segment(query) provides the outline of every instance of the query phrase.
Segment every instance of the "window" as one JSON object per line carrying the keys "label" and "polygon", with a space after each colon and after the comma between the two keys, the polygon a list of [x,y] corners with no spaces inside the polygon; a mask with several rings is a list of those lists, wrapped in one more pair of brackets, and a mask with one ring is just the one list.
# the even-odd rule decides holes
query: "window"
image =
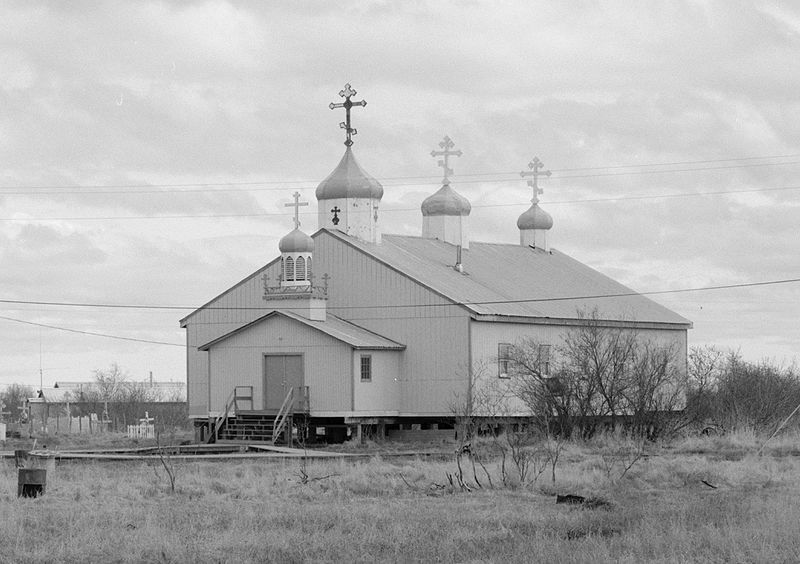
{"label": "window", "polygon": [[306,279],[308,280],[312,280],[312,258],[308,256],[306,263]]}
{"label": "window", "polygon": [[285,261],[284,280],[289,281],[294,281],[295,277],[294,276],[294,261],[292,257],[287,257]]}
{"label": "window", "polygon": [[371,360],[372,360],[370,355],[362,355],[360,358],[360,378],[362,382],[371,382],[372,376],[372,365]]}
{"label": "window", "polygon": [[551,345],[539,345],[539,353],[538,358],[539,370],[541,374],[546,376],[550,374],[550,355]]}
{"label": "window", "polygon": [[306,280],[305,267],[305,259],[301,256],[297,258],[295,265],[295,278],[297,281]]}
{"label": "window", "polygon": [[498,378],[510,378],[511,353],[512,345],[507,343],[498,343]]}

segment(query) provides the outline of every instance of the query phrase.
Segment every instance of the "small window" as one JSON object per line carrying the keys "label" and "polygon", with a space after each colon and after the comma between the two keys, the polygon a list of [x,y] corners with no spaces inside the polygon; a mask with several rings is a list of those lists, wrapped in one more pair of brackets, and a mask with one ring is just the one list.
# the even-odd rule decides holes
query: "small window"
{"label": "small window", "polygon": [[362,355],[360,358],[360,377],[362,382],[370,382],[372,379],[372,370],[371,355]]}
{"label": "small window", "polygon": [[498,378],[510,378],[511,353],[512,345],[507,343],[498,343]]}
{"label": "small window", "polygon": [[285,261],[284,280],[289,281],[295,281],[294,270],[294,261],[292,257],[287,257]]}
{"label": "small window", "polygon": [[298,282],[306,279],[305,268],[305,259],[301,256],[297,258],[295,265],[295,278]]}
{"label": "small window", "polygon": [[539,369],[541,374],[546,376],[550,374],[550,357],[551,345],[539,345]]}

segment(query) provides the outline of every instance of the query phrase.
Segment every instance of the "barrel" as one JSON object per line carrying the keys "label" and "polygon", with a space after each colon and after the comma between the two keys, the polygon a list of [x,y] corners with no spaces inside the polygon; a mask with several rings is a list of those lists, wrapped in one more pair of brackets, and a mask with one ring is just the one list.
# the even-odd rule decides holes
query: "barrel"
{"label": "barrel", "polygon": [[46,489],[46,481],[47,471],[44,469],[36,469],[20,468],[18,471],[18,497],[36,497],[45,493]]}

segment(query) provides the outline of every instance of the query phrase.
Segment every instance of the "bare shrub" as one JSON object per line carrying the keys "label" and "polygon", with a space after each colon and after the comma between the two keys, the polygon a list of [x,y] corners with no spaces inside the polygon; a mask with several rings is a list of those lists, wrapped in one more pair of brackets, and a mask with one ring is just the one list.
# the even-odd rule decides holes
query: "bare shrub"
{"label": "bare shrub", "polygon": [[800,403],[800,379],[796,365],[782,366],[766,360],[755,363],[743,360],[738,352],[723,352],[713,347],[694,348],[689,356],[690,393],[687,409],[702,426],[718,425],[728,432],[751,430],[760,435],[776,432]]}

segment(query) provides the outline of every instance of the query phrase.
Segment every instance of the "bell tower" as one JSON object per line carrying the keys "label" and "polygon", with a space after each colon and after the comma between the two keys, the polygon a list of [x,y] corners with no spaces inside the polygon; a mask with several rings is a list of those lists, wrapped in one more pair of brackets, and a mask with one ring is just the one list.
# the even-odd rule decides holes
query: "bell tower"
{"label": "bell tower", "polygon": [[520,244],[549,251],[549,245],[547,233],[553,226],[553,218],[539,206],[539,195],[544,192],[538,185],[538,176],[548,177],[552,174],[550,170],[539,171],[544,165],[536,156],[528,165],[529,171],[520,172],[521,177],[533,177],[526,183],[533,189],[532,206],[518,218],[517,225],[520,230]]}
{"label": "bell tower", "polygon": [[318,202],[318,224],[320,228],[336,229],[365,242],[380,243],[380,231],[378,225],[378,209],[383,193],[383,187],[377,180],[362,169],[356,160],[352,148],[353,142],[352,137],[358,133],[351,123],[351,108],[356,107],[366,107],[366,100],[355,102],[350,99],[358,93],[347,83],[339,95],[346,100],[341,103],[330,103],[330,109],[345,108],[346,118],[339,126],[346,131],[345,153],[337,166],[329,176],[318,185],[316,195]]}
{"label": "bell tower", "polygon": [[449,156],[461,157],[461,150],[451,150],[456,146],[446,134],[439,144],[441,150],[431,150],[431,157],[442,157],[437,164],[443,168],[442,187],[435,193],[424,200],[421,206],[423,218],[422,236],[426,238],[437,239],[468,249],[468,217],[471,212],[471,205],[468,200],[459,194],[451,187],[449,177],[453,172],[449,165]]}

